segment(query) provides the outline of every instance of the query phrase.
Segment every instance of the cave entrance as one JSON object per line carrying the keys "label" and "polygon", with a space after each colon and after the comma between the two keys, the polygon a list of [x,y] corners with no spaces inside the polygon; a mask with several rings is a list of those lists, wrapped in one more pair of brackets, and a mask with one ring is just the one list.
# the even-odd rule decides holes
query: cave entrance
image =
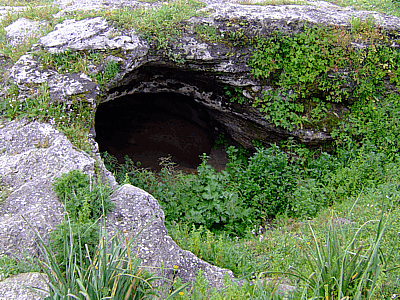
{"label": "cave entrance", "polygon": [[205,153],[210,156],[209,163],[219,171],[225,168],[227,161],[226,155],[222,149],[214,149],[214,141],[222,131],[207,109],[196,102],[190,97],[174,93],[139,93],[121,97],[115,100],[100,104],[96,112],[95,122],[96,138],[101,152],[107,152],[117,158],[119,162],[123,163],[127,154],[134,162],[140,162],[142,168],[149,168],[154,171],[160,171],[160,158],[171,156],[172,161],[177,164],[179,169],[187,173],[194,173],[201,160],[199,156]]}

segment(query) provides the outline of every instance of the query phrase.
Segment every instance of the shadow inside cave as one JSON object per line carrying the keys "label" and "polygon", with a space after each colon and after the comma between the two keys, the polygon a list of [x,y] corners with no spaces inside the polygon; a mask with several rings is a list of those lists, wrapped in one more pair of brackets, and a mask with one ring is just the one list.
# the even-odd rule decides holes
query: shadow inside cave
{"label": "shadow inside cave", "polygon": [[97,110],[95,120],[96,138],[101,152],[107,152],[117,158],[120,163],[124,162],[126,154],[135,162],[140,162],[142,168],[148,168],[154,171],[160,171],[160,158],[170,156],[172,161],[177,164],[179,169],[187,173],[194,173],[201,162],[200,156],[204,153],[210,156],[209,163],[219,171],[225,168],[227,161],[226,155],[222,149],[213,149],[214,140],[218,134],[218,126],[205,108],[189,97],[173,93],[159,93],[155,94],[136,94],[125,96],[115,100],[100,104]]}

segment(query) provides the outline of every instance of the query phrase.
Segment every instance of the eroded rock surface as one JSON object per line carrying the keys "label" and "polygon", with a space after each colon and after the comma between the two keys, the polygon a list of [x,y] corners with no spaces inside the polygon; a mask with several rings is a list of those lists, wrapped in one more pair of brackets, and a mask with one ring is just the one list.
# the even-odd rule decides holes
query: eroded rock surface
{"label": "eroded rock surface", "polygon": [[[175,274],[185,281],[194,281],[198,271],[200,269],[211,285],[215,286],[219,288],[223,287],[223,279],[226,272],[233,280],[233,275],[231,271],[222,269],[211,265],[201,260],[190,252],[180,249],[174,241],[169,237],[164,224],[164,214],[158,202],[148,193],[138,188],[128,185],[124,185],[111,195],[111,199],[115,204],[115,209],[107,215],[108,226],[108,230],[110,234],[116,233],[116,229],[121,232],[127,232],[127,238],[133,238],[134,249],[131,251],[139,256],[142,260],[142,265],[148,267],[149,271],[154,272],[160,275],[164,274],[167,278],[172,279]],[[173,266],[178,266],[176,271]]]}
{"label": "eroded rock surface", "polygon": [[[39,233],[46,241],[49,232],[62,222],[64,213],[63,206],[52,190],[52,184],[55,178],[72,170],[80,170],[94,177],[95,160],[87,154],[74,148],[65,136],[48,124],[22,120],[3,123],[0,129],[0,164],[1,184],[10,188],[11,192],[4,202],[0,204],[0,253],[21,258],[25,255],[38,256],[39,252],[34,232]],[[221,269],[200,260],[191,253],[180,249],[168,235],[164,223],[164,214],[155,198],[144,191],[130,185],[124,185],[112,194],[111,199],[115,204],[115,208],[107,217],[108,231],[110,235],[125,231],[127,235],[135,237],[131,255],[138,255],[142,260],[142,266],[151,267],[152,272],[165,275],[171,279],[174,273],[173,265],[180,266],[176,272],[184,281],[193,280],[199,269],[203,269],[205,277],[215,286],[221,287],[223,283],[223,277],[226,271],[233,278],[232,272]],[[14,292],[12,287],[2,284],[0,288],[0,299],[21,299],[19,298],[7,298]]]}
{"label": "eroded rock surface", "polygon": [[[0,300],[11,300],[15,299],[20,300],[42,300],[47,294],[48,288],[46,282],[46,275],[34,272],[32,273],[25,273],[19,274],[0,282]],[[35,291],[29,288],[35,288]]]}
{"label": "eroded rock surface", "polygon": [[[350,29],[352,19],[373,19],[377,25],[389,32],[400,32],[400,18],[369,11],[357,11],[349,7],[345,8],[321,1],[307,1],[308,5],[282,5],[274,6],[244,5],[232,0],[227,1],[203,0],[205,5],[201,10],[205,15],[191,18],[186,22],[187,27],[169,49],[165,50],[146,40],[134,30],[115,26],[112,22],[100,17],[81,20],[66,19],[51,32],[41,38],[39,43],[33,47],[33,51],[40,49],[51,52],[76,51],[102,51],[105,57],[104,62],[92,70],[97,73],[103,70],[106,62],[111,60],[118,61],[120,69],[116,76],[101,93],[99,88],[90,77],[79,74],[55,74],[56,70],[44,70],[39,63],[35,64],[36,57],[22,57],[13,67],[12,78],[27,95],[32,93],[32,84],[47,80],[52,100],[64,101],[77,94],[88,94],[89,101],[93,103],[96,96],[100,103],[116,99],[128,94],[141,93],[168,92],[179,93],[191,97],[214,112],[224,130],[238,142],[247,148],[253,148],[252,140],[260,140],[266,144],[279,141],[291,136],[307,144],[316,144],[331,140],[329,129],[297,128],[286,130],[267,122],[262,113],[249,104],[239,105],[230,101],[223,88],[241,88],[244,97],[250,100],[273,88],[254,78],[247,63],[253,50],[251,44],[241,43],[240,39],[222,43],[206,41],[199,38],[195,31],[198,26],[211,26],[225,38],[231,33],[243,34],[250,38],[256,36],[267,36],[278,30],[284,33],[295,33],[304,27],[318,24],[342,26]],[[92,0],[78,1],[58,0],[61,10],[58,15],[68,16],[68,12],[76,10],[91,10],[129,8],[157,8],[167,4],[161,1],[149,3],[136,1],[102,1]],[[347,109],[340,105],[334,105],[335,114],[339,115]]]}
{"label": "eroded rock surface", "polygon": [[63,206],[51,189],[54,178],[73,170],[81,170],[90,175],[94,175],[94,166],[95,160],[81,151],[76,150],[65,136],[54,129],[48,124],[43,124],[36,122],[31,123],[23,120],[6,123],[0,130],[0,171],[2,184],[12,189],[11,193],[4,202],[0,204],[0,253],[20,255],[24,253],[31,255],[37,255],[37,247],[34,236],[29,227],[33,227],[40,235],[45,236],[63,220]]}

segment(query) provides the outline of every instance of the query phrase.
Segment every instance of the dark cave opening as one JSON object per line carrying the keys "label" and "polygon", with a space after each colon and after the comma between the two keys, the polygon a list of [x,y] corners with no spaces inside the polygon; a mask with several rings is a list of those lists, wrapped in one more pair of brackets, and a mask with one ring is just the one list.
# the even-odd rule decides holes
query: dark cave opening
{"label": "dark cave opening", "polygon": [[200,156],[204,153],[210,156],[209,163],[219,171],[225,167],[227,159],[221,148],[217,150],[213,148],[215,140],[222,131],[218,124],[211,116],[207,109],[196,102],[190,97],[175,93],[139,93],[121,97],[118,99],[100,104],[96,112],[95,123],[96,137],[101,153],[106,151],[117,158],[120,163],[124,163],[126,154],[135,162],[140,162],[142,167],[156,171],[160,170],[160,158],[170,156],[172,161],[177,164],[179,169],[189,173],[195,172],[196,168],[201,162]]}

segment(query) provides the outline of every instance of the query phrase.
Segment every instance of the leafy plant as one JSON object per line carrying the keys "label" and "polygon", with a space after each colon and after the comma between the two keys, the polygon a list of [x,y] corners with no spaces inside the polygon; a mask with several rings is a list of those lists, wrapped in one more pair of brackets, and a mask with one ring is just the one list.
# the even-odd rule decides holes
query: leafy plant
{"label": "leafy plant", "polygon": [[[286,36],[281,33],[276,33],[268,38],[259,38],[255,45],[256,49],[248,63],[255,77],[262,79],[274,87],[271,91],[265,92],[253,102],[253,106],[257,107],[264,113],[267,120],[290,131],[297,127],[310,127],[330,130],[339,123],[338,117],[332,111],[331,103],[360,103],[361,105],[374,99],[381,99],[392,90],[387,83],[391,82],[398,86],[398,63],[399,51],[390,47],[388,38],[368,21],[364,21],[353,19],[351,31],[337,28],[314,27],[310,28],[304,27],[303,32]],[[352,45],[362,41],[368,42],[368,46],[363,50]]]}
{"label": "leafy plant", "polygon": [[209,43],[217,43],[222,41],[223,39],[220,32],[213,26],[205,25],[198,25],[195,29],[195,31],[199,39]]}
{"label": "leafy plant", "polygon": [[[239,88],[232,86],[234,87],[224,87],[225,91],[225,95],[229,97],[230,101],[231,102],[235,102],[241,104],[247,103],[249,100],[248,98],[243,95],[243,90],[242,90]],[[234,91],[231,91],[232,90]]]}
{"label": "leafy plant", "polygon": [[73,170],[67,174],[63,174],[61,177],[57,178],[53,184],[53,189],[59,199],[64,202],[66,211],[67,211],[71,219],[79,223],[85,223],[91,220],[95,220],[107,214],[114,206],[110,201],[109,196],[111,192],[111,188],[100,183],[96,183],[93,178],[79,170]]}

